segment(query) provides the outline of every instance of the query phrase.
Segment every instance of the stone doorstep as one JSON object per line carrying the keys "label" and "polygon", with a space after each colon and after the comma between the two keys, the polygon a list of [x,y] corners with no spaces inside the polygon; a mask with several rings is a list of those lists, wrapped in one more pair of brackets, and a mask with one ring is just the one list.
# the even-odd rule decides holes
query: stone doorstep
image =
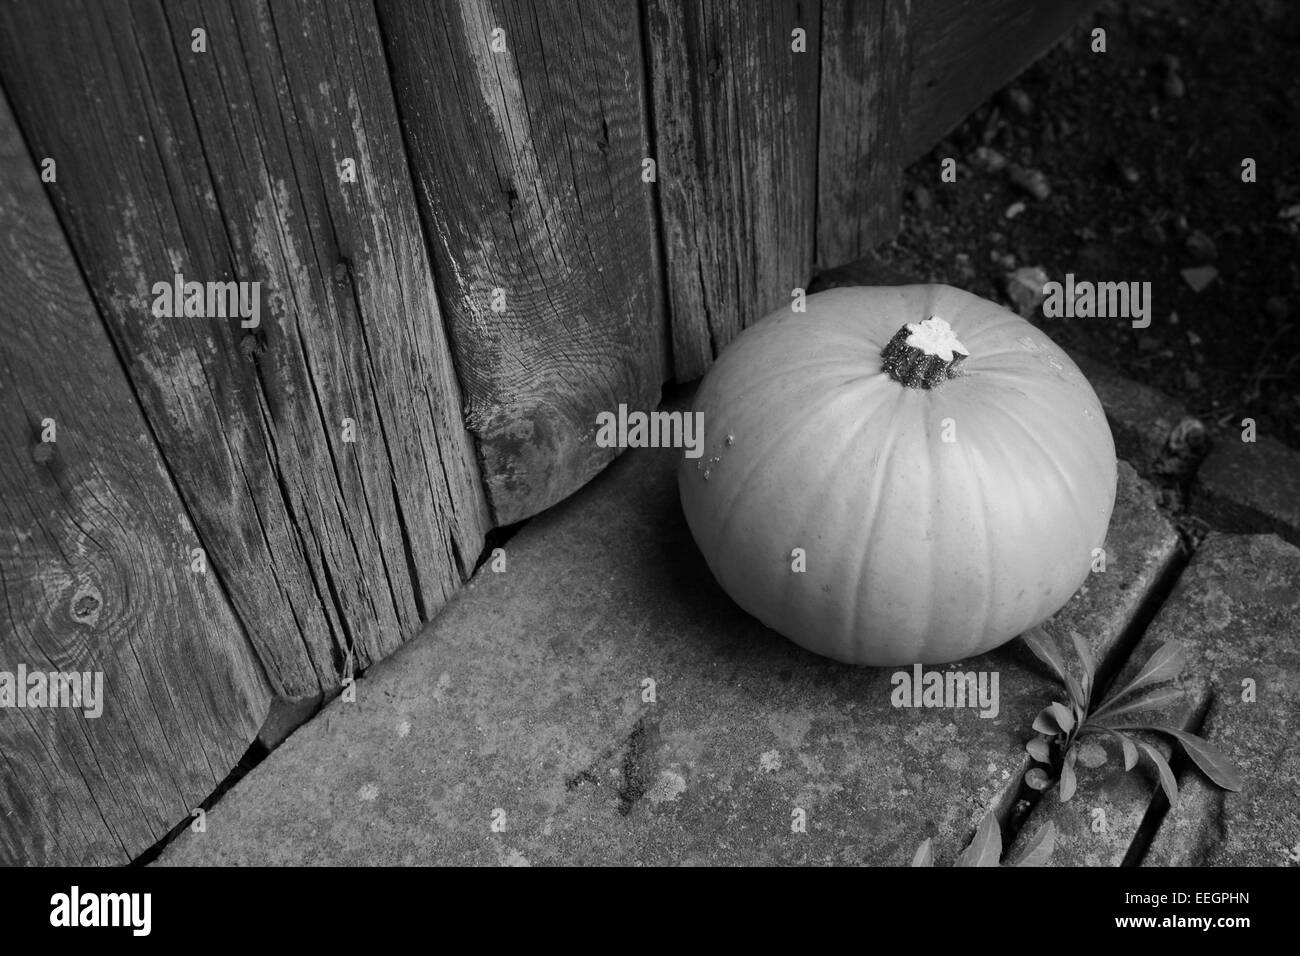
{"label": "stone doorstep", "polygon": [[[1275,530],[1294,541],[1300,539],[1299,492],[1292,486],[1300,482],[1300,455],[1265,436],[1256,444],[1219,442],[1202,465],[1195,488],[1194,510],[1219,527],[1250,531]],[[591,762],[566,779],[572,804],[581,804],[582,800],[571,793],[587,787],[596,792],[613,790],[618,809],[627,809],[629,817],[644,798],[654,807],[678,804],[686,791],[678,789],[689,784],[683,767],[699,773],[725,793],[745,768],[702,766],[698,760],[673,761],[672,739],[665,742],[663,726],[655,717],[655,711],[665,716],[662,699],[655,707],[630,708],[626,700],[617,701],[625,720],[604,730],[613,735],[613,741],[592,756]],[[1141,770],[1132,774],[1107,772],[1105,767],[1092,770],[1080,767],[1080,789],[1069,805],[1060,805],[1053,790],[1032,813],[1021,830],[1021,838],[1006,857],[1014,859],[1045,818],[1055,820],[1061,837],[1056,863],[1117,863],[1122,861],[1147,812],[1152,796],[1159,786]],[[1120,456],[1148,474],[1162,454],[1169,431],[1185,414],[1184,406],[1159,392],[1119,375],[1102,364],[1072,352],[1072,357],[1094,385],[1110,419]],[[1125,509],[1132,526],[1111,538],[1144,542],[1141,567],[1120,590],[1133,590],[1130,599],[1149,592],[1177,563],[1172,533],[1149,501],[1149,491],[1131,473],[1122,476],[1116,523]],[[1219,819],[1225,799],[1233,801],[1184,767],[1181,782],[1186,782],[1186,811],[1180,816],[1170,816],[1193,843],[1171,843],[1173,830],[1162,827],[1147,859],[1177,861],[1206,858],[1222,851],[1205,846],[1207,820]],[[1137,601],[1118,601],[1119,595],[1105,594],[1091,602],[1083,592],[1044,627],[1067,649],[1070,629],[1088,634],[1099,657],[1111,650],[1137,611]],[[825,757],[815,753],[796,755],[806,766],[809,762],[820,771],[797,796],[806,804],[817,802],[809,798],[846,792],[844,778],[856,764],[846,752],[828,772]],[[961,816],[948,807],[939,823],[915,841],[934,835],[940,863],[952,858],[972,832],[978,813],[966,820],[964,832],[956,822]],[[833,270],[820,276],[812,291],[837,285],[904,281],[900,276],[872,269]],[[999,776],[1009,774],[1009,782],[994,788],[997,797],[988,803],[1004,811],[1020,775],[1029,765],[1028,758],[1019,753],[1015,760],[989,761]],[[763,776],[782,777],[782,748],[777,747],[759,754],[759,767]],[[681,734],[695,734],[697,751],[709,725],[698,714],[687,720],[689,708],[683,708]],[[1193,693],[1179,719],[1194,721],[1197,713],[1212,703],[1207,687]],[[897,719],[902,712],[889,711],[876,717],[885,720],[883,727],[894,717],[891,732],[924,734],[923,727],[904,727]],[[909,741],[919,763],[936,756],[935,741]],[[840,695],[861,692],[872,683],[830,678]],[[1130,671],[1149,655],[1152,640],[1163,640],[1154,630],[1127,664]],[[819,727],[836,728],[831,714],[805,709],[804,717]],[[762,711],[739,710],[737,719],[760,722],[770,716]],[[807,689],[791,688],[785,696],[791,704],[803,705]],[[1107,829],[1099,834],[1093,828],[1097,821],[1091,811],[1099,808],[1106,813]],[[521,533],[521,541],[511,544],[512,561],[518,562],[517,545],[533,545],[532,536]],[[435,622],[421,641],[446,641]],[[1035,662],[1018,661],[1026,674],[1043,675]],[[553,814],[541,826],[555,835],[558,818]],[[683,688],[701,683],[690,675],[672,671],[685,682]],[[217,809],[233,805],[241,791],[238,787]],[[972,669],[985,669],[991,663],[982,659],[962,666]],[[939,755],[939,759],[962,760],[951,748]],[[732,806],[730,816],[745,825],[744,813]],[[749,742],[744,733],[730,742],[743,749]],[[1263,807],[1282,805],[1285,789],[1277,794],[1278,800],[1264,802]],[[544,617],[530,622],[530,626],[548,631]],[[838,728],[839,735],[857,735],[859,745],[862,737],[853,729]],[[902,850],[895,846],[894,859],[878,862],[900,862]],[[696,569],[706,576],[710,590],[717,591],[703,566]],[[809,676],[806,666],[797,671],[805,684]],[[1297,758],[1287,753],[1281,759],[1283,767]],[[906,796],[907,785],[897,786],[895,796]],[[887,685],[876,685],[874,693],[887,695]],[[815,665],[831,669],[838,666],[814,659]],[[844,824],[857,827],[863,822],[845,818]],[[858,723],[870,710],[861,712],[850,724]],[[283,727],[267,743],[283,738]],[[660,827],[647,827],[646,840]],[[967,754],[966,761],[979,760],[979,754]],[[798,657],[808,657],[800,651],[786,648]],[[822,774],[835,778],[815,783]],[[705,850],[702,859],[713,859],[711,851]],[[981,752],[992,757],[996,746]],[[1111,755],[1109,767],[1116,765],[1117,755]],[[745,631],[733,621],[730,630]],[[950,732],[959,725],[953,722],[944,732]],[[606,703],[614,704],[605,687]],[[1207,727],[1214,727],[1213,709]],[[1115,551],[1114,542],[1108,541],[1108,551]],[[163,861],[167,861],[175,854],[170,849]],[[780,723],[780,714],[767,721]],[[750,849],[758,853],[758,846],[751,841]],[[300,717],[294,716],[290,724],[299,724]],[[902,764],[889,768],[898,774]],[[684,820],[677,827],[691,829]],[[346,742],[336,740],[332,745],[344,746]],[[771,633],[759,628],[766,639]],[[673,844],[661,841],[661,849]],[[774,798],[768,801],[775,813]],[[338,703],[334,707],[358,706]],[[931,774],[921,771],[927,781]],[[477,578],[471,589],[481,583]],[[584,636],[594,635],[590,628]],[[1294,781],[1294,774],[1284,779]]]}
{"label": "stone doorstep", "polygon": [[[742,613],[715,584],[680,516],[673,451],[634,450],[564,503],[533,520],[508,544],[505,574],[484,568],[422,634],[366,673],[354,704],[335,699],[249,774],[208,815],[205,834],[186,832],[163,853],[160,864],[907,863],[923,839],[933,837],[938,863],[952,862],[989,808],[1008,811],[1028,761],[1023,749],[1033,716],[1054,694],[1043,668],[1018,641],[959,667],[999,673],[1001,713],[987,720],[970,711],[894,709],[890,671],[842,666],[807,653]],[[1106,565],[1045,628],[1061,637],[1079,630],[1103,657],[1113,652],[1147,596],[1178,559],[1177,537],[1132,469],[1123,464]],[[799,810],[806,814],[807,832],[791,832]],[[653,679],[654,701],[642,696]]]}
{"label": "stone doorstep", "polygon": [[[1144,862],[1148,865],[1177,864],[1255,865],[1286,861],[1282,851],[1300,842],[1300,749],[1294,745],[1300,714],[1294,688],[1300,675],[1300,551],[1272,536],[1230,536],[1215,532],[1207,538],[1126,663],[1115,687],[1130,679],[1163,642],[1176,637],[1188,647],[1188,662],[1181,682],[1188,695],[1181,704],[1152,715],[1125,715],[1195,731],[1208,710],[1203,733],[1232,759],[1248,780],[1246,792],[1230,795],[1206,783],[1179,751],[1174,764],[1180,783],[1180,802],[1161,822]],[[1119,865],[1127,856],[1154,801],[1163,801],[1162,790],[1145,763],[1132,773],[1124,773],[1118,746],[1106,740],[1107,763],[1095,768],[1079,767],[1079,788],[1071,801],[1062,805],[1054,788],[1035,807],[1020,830],[1013,852],[1015,856],[1049,819],[1058,829],[1052,866]],[[1257,682],[1257,703],[1243,703],[1241,681],[1248,677]],[[1164,741],[1158,748],[1168,756],[1170,746]]]}

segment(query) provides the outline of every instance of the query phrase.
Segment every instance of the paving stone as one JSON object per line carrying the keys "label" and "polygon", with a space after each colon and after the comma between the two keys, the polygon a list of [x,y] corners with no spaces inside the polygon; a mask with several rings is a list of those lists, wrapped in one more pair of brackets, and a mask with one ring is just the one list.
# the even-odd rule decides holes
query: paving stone
{"label": "paving stone", "polygon": [[1192,510],[1220,530],[1250,533],[1275,533],[1293,544],[1300,545],[1300,453],[1267,436],[1261,436],[1254,442],[1243,442],[1230,432],[1227,437],[1218,440],[1198,470],[1192,498]]}
{"label": "paving stone", "polygon": [[1242,773],[1247,785],[1240,794],[1222,791],[1188,766],[1179,775],[1180,803],[1164,818],[1142,863],[1157,866],[1247,866],[1300,864],[1300,666],[1300,550],[1271,536],[1221,537],[1209,553],[1200,579],[1205,587],[1186,614],[1214,632],[1219,650],[1213,661],[1213,695],[1200,733],[1228,756]]}
{"label": "paving stone", "polygon": [[[940,865],[953,861],[988,808],[1009,809],[1027,759],[1023,750],[1030,722],[1052,693],[1042,669],[1018,641],[953,669],[999,673],[998,716],[983,719],[972,710],[896,709],[890,703],[893,670],[848,667],[816,657],[761,626],[732,603],[713,581],[684,524],[677,496],[675,451],[629,451],[581,492],[526,525],[506,546],[506,571],[493,574],[490,561],[422,634],[366,673],[353,704],[337,698],[260,764],[208,813],[206,834],[185,833],[162,855],[161,864],[907,863],[922,840],[932,836]],[[1150,590],[1177,558],[1177,536],[1156,510],[1151,490],[1125,465],[1103,573],[1097,574],[1047,628],[1082,631],[1102,652],[1113,649]],[[792,832],[799,811],[806,813],[806,833]]]}
{"label": "paving stone", "polygon": [[[1261,743],[1279,760],[1293,742],[1297,723],[1293,682],[1300,643],[1296,611],[1300,601],[1298,552],[1273,536],[1230,536],[1214,533],[1208,536],[1121,670],[1117,683],[1128,682],[1163,642],[1178,638],[1187,648],[1187,664],[1178,682],[1185,698],[1150,715],[1126,715],[1126,722],[1139,723],[1147,716],[1159,723],[1196,732],[1204,715],[1227,712],[1239,721],[1277,722],[1276,735]],[[1155,800],[1157,813],[1164,798],[1147,762],[1126,774],[1118,748],[1106,739],[1107,761],[1101,768],[1080,768],[1078,789],[1073,799],[1062,805],[1055,786],[1042,797],[1020,829],[1013,851],[1017,854],[1049,819],[1058,829],[1052,866],[1118,866],[1126,860]],[[1287,755],[1290,771],[1283,769],[1243,795],[1199,796],[1190,783],[1171,819],[1187,819],[1186,830],[1203,835],[1206,821],[1231,818],[1243,831],[1271,830],[1270,814],[1296,820],[1294,754]],[[1229,730],[1220,742],[1249,777],[1253,736],[1243,732],[1240,747]],[[1239,704],[1243,677],[1258,681],[1260,704]],[[1206,818],[1198,800],[1219,805],[1226,808],[1221,815]],[[1236,861],[1256,865],[1270,861],[1247,852]],[[1171,750],[1165,737],[1147,739],[1167,756]],[[1175,767],[1186,761],[1179,753]]]}

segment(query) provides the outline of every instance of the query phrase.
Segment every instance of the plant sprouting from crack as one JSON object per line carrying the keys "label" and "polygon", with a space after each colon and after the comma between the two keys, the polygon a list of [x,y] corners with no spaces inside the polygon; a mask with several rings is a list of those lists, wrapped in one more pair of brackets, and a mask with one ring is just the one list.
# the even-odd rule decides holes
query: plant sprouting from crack
{"label": "plant sprouting from crack", "polygon": [[[1002,843],[1001,831],[993,811],[989,811],[983,819],[970,843],[953,865],[957,867],[995,867],[1001,865]],[[1028,842],[1015,863],[1005,865],[1020,867],[1046,866],[1054,850],[1056,831],[1053,823],[1049,820]],[[911,863],[913,867],[934,867],[933,839],[927,837],[918,848]]]}
{"label": "plant sprouting from crack", "polygon": [[[1123,717],[1154,710],[1182,696],[1182,689],[1170,685],[1186,665],[1186,650],[1182,643],[1171,639],[1154,652],[1134,678],[1098,703],[1094,703],[1096,663],[1090,647],[1082,635],[1070,634],[1082,668],[1082,681],[1069,672],[1056,645],[1037,628],[1022,637],[1032,653],[1052,670],[1067,692],[1069,703],[1052,702],[1037,715],[1032,728],[1040,734],[1027,743],[1026,750],[1037,763],[1058,767],[1060,802],[1070,801],[1077,787],[1076,767],[1081,749],[1081,740],[1088,737],[1107,737],[1118,743],[1122,751],[1125,771],[1131,771],[1143,757],[1154,767],[1170,806],[1176,805],[1178,794],[1176,779],[1165,756],[1150,743],[1130,735],[1140,732],[1163,734],[1175,739],[1202,773],[1218,787],[1237,792],[1244,787],[1239,772],[1222,752],[1195,734],[1163,724],[1125,723]],[[1054,781],[1048,771],[1036,766],[1025,774],[1025,784],[1036,790],[1046,790]]]}

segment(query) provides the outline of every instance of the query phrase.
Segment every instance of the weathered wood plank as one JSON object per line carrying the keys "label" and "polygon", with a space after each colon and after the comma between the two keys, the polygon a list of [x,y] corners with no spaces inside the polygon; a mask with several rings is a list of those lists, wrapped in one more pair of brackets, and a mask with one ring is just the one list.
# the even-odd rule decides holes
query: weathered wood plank
{"label": "weathered wood plank", "polygon": [[822,10],[816,261],[820,268],[833,267],[858,259],[897,232],[901,213],[903,131],[911,76],[909,23],[911,0],[824,0]]}
{"label": "weathered wood plank", "polygon": [[[647,19],[655,140],[670,305],[675,379],[682,382],[700,376],[715,356],[740,330],[791,298],[792,289],[808,286],[815,245],[820,4],[809,0],[766,0],[760,4],[738,0],[647,0]],[[805,30],[806,52],[794,52],[793,30]]]}
{"label": "weathered wood plank", "polygon": [[5,101],[0,97],[0,323],[0,535],[0,672],[102,672],[101,715],[87,716],[84,708],[15,708],[16,698],[0,701],[0,864],[123,864],[153,844],[212,792],[254,738],[270,703],[270,688],[215,575],[189,570],[197,538],[97,314]]}
{"label": "weathered wood plank", "polygon": [[1096,5],[1096,0],[913,0],[908,34],[912,39],[913,64],[902,154],[904,165],[919,159],[987,98],[1031,64]]}
{"label": "weathered wood plank", "polygon": [[489,499],[499,525],[525,518],[571,493],[610,461],[617,451],[595,445],[596,414],[623,404],[649,410],[658,404],[665,344],[653,223],[652,185],[642,181],[642,160],[649,156],[638,9],[635,0],[590,5],[567,0],[425,4],[380,0],[380,14],[454,350],[466,398],[466,423],[476,437]]}
{"label": "weathered wood plank", "polygon": [[[485,514],[414,203],[374,9],[368,2],[97,3],[63,0],[5,5],[0,13],[0,71],[23,130],[37,155],[57,157],[59,173],[51,194],[180,490],[279,695],[302,698],[338,684],[339,674],[382,657],[434,613],[470,569],[481,545]],[[236,280],[261,282],[261,327],[241,328],[239,319],[153,317],[151,287],[179,273],[195,281]],[[341,164],[354,158],[357,182],[342,182]],[[195,51],[192,30],[206,30],[206,52]]]}

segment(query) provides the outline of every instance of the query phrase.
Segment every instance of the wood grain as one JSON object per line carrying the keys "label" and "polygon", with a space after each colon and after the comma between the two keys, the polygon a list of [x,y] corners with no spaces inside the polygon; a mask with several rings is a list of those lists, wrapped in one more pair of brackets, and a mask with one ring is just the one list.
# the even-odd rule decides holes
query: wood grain
{"label": "wood grain", "polygon": [[[0,96],[0,326],[0,612],[0,670],[103,672],[103,711],[97,718],[69,708],[0,708],[0,865],[100,865],[125,863],[162,837],[215,789],[255,736],[270,702],[270,688],[214,573],[191,573],[190,552],[199,542],[74,262],[7,105]],[[53,420],[55,442],[43,443],[45,420]]]}
{"label": "wood grain", "polygon": [[[0,72],[25,136],[37,155],[57,157],[59,175],[50,192],[179,489],[279,695],[298,699],[338,685],[340,675],[381,658],[432,616],[469,572],[481,546],[486,514],[422,238],[374,9],[364,0],[185,2],[57,0],[0,7]],[[244,330],[234,318],[154,319],[150,286],[177,273],[198,281],[231,279],[262,282],[262,327]],[[355,158],[357,183],[341,182],[340,163]],[[192,50],[192,29],[206,29],[207,52]],[[345,441],[344,418],[355,422],[355,442]]]}
{"label": "wood grain", "polygon": [[911,0],[911,22],[908,29],[914,62],[902,153],[904,165],[919,159],[979,105],[1038,58],[1074,24],[1098,4],[1094,0]]}
{"label": "wood grain", "polygon": [[[811,273],[815,240],[820,4],[810,0],[646,0],[655,141],[670,304],[675,379],[682,382],[699,376],[739,331],[774,308],[791,302],[792,289],[806,286]],[[792,51],[792,30],[806,30],[807,52]]]}
{"label": "wood grain", "polygon": [[823,269],[856,260],[897,233],[901,212],[903,129],[906,118],[910,76],[910,0],[823,0],[817,210],[817,265]]}
{"label": "wood grain", "polygon": [[[642,181],[642,160],[649,156],[639,18],[636,0],[591,4],[567,0],[472,0],[449,5],[378,0],[397,95],[466,403],[466,423],[476,438],[489,499],[498,525],[521,520],[567,496],[605,466],[618,451],[595,445],[596,414],[623,404],[647,410],[658,405],[666,346],[653,222],[653,185]],[[500,52],[492,50],[493,30],[502,30]]]}

